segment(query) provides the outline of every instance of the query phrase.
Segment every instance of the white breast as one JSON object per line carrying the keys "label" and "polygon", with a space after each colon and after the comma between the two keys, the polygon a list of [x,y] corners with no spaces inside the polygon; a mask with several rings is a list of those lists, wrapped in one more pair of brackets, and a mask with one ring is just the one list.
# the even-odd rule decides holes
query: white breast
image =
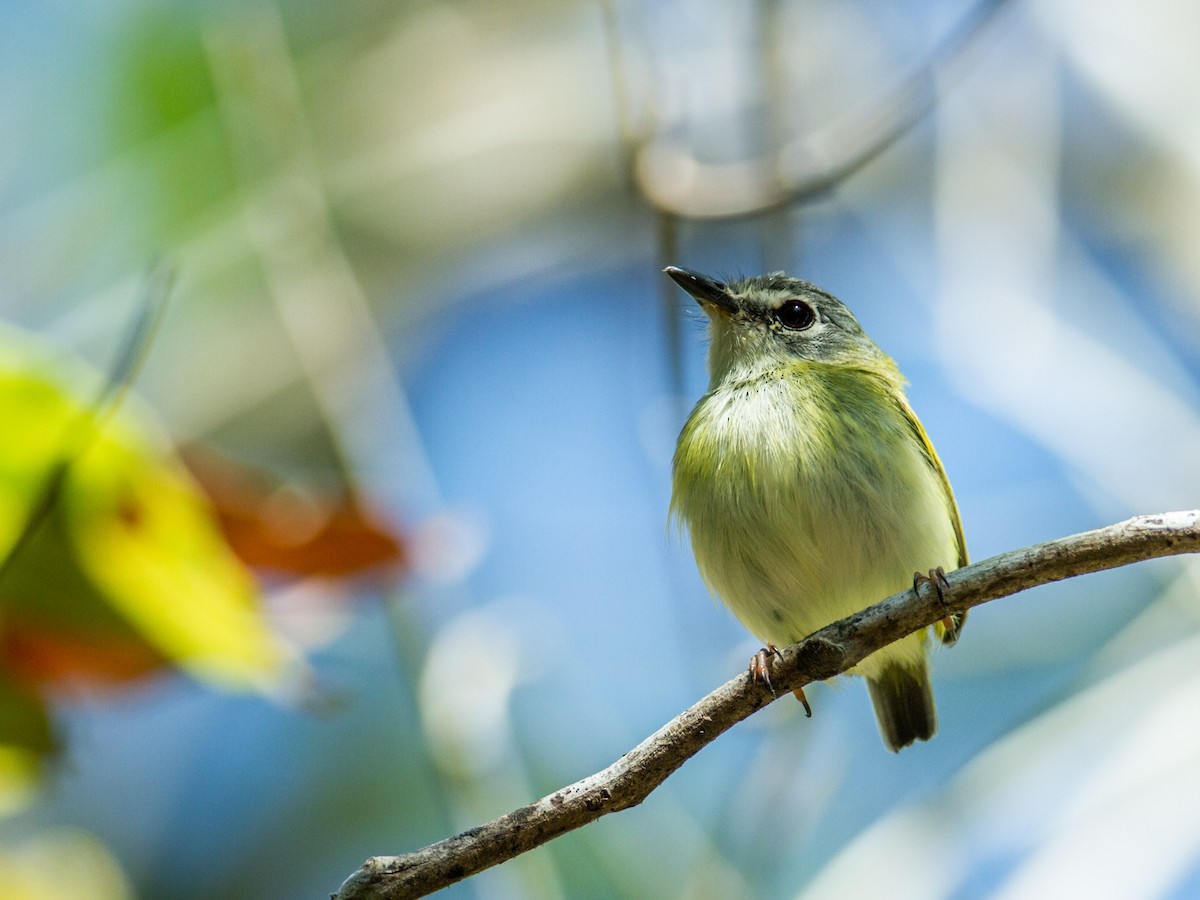
{"label": "white breast", "polygon": [[[714,391],[700,401],[682,436],[677,461],[674,507],[687,524],[701,574],[711,589],[758,639],[783,646],[912,584],[913,571],[957,565],[957,540],[945,491],[900,410],[884,401],[867,410],[859,396],[851,416],[800,380],[779,377]],[[919,642],[897,652],[919,652]],[[689,457],[699,462],[688,471]]]}

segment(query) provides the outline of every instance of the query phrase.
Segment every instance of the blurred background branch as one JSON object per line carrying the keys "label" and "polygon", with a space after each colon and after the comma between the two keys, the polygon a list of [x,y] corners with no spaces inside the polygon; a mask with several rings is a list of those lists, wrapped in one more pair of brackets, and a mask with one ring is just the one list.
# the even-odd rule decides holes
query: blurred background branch
{"label": "blurred background branch", "polygon": [[[889,89],[879,91],[836,120],[791,138],[785,131],[793,106],[784,57],[795,50],[781,19],[783,3],[771,1],[758,6],[763,23],[762,60],[769,131],[762,155],[731,162],[710,162],[685,139],[687,122],[665,122],[636,140],[631,156],[635,182],[643,197],[662,214],[688,219],[730,219],[759,215],[814,199],[841,184],[879,156],[933,110],[939,94],[935,86],[940,83],[943,91],[962,76],[963,70],[1008,0],[979,0],[929,54],[917,71]],[[637,128],[626,127],[624,134],[638,134]]]}

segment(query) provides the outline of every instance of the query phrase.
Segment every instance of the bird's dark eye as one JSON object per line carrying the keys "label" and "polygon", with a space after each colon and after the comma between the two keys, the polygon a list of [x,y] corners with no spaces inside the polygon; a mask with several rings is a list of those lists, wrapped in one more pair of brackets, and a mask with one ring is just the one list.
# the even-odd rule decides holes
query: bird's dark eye
{"label": "bird's dark eye", "polygon": [[812,326],[816,320],[815,312],[809,304],[801,300],[793,298],[785,301],[775,312],[775,318],[784,328],[797,331],[804,330]]}

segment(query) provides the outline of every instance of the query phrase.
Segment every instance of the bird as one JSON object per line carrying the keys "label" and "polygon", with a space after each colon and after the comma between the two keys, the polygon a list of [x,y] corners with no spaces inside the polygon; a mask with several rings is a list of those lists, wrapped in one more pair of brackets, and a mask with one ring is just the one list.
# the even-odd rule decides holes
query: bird
{"label": "bird", "polygon": [[[811,283],[778,272],[722,281],[679,266],[663,270],[707,313],[709,384],[682,427],[673,461],[670,519],[686,529],[701,577],[708,588],[765,647],[751,662],[751,674],[768,681],[772,653],[885,597],[930,580],[941,595],[947,571],[969,563],[960,515],[946,471],[905,393],[906,382],[895,362],[866,334],[850,310],[833,295]],[[894,752],[937,733],[937,716],[930,683],[927,628],[868,655],[849,671],[865,679],[884,745]],[[945,645],[956,642],[965,618],[954,614],[932,626]],[[797,693],[810,715],[808,699]]]}

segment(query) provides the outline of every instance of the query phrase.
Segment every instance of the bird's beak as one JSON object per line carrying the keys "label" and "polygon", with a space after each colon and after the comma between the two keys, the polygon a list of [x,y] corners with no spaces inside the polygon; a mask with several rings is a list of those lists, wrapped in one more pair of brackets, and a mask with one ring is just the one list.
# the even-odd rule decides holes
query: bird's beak
{"label": "bird's beak", "polygon": [[726,285],[713,279],[690,270],[674,266],[668,266],[663,271],[704,307],[715,306],[731,316],[740,311],[737,302],[730,296]]}

